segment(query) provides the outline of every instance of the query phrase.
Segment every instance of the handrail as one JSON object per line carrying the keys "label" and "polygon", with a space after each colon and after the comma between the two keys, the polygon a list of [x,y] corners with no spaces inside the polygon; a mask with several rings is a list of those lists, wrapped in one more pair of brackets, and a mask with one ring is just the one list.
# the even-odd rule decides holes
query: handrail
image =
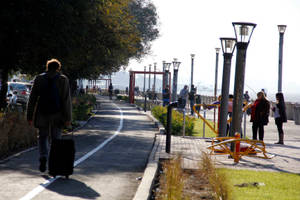
{"label": "handrail", "polygon": [[203,105],[210,106],[214,106],[216,107],[220,105],[212,104],[195,104],[193,107],[194,112],[198,115],[211,130],[217,135],[218,135],[218,131],[214,129],[214,127],[209,124],[211,123],[207,122],[209,121],[205,119],[196,109],[197,106],[205,106]]}
{"label": "handrail", "polygon": [[[216,129],[211,125],[210,124],[208,121],[208,120],[205,119],[196,109],[197,106],[203,106],[204,110],[205,109],[208,107],[220,107],[220,104],[195,104],[193,107],[194,112],[199,116],[201,120],[203,120],[206,125],[217,135],[218,135],[218,130],[214,130]],[[245,102],[246,104],[243,108],[243,112],[246,112],[252,105],[252,103]],[[227,123],[231,123],[232,119],[232,117],[230,117],[227,121]]]}

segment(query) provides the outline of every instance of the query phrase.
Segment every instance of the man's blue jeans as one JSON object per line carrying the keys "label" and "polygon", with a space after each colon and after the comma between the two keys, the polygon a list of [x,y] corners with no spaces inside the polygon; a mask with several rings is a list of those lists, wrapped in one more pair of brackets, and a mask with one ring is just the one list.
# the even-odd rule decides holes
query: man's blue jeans
{"label": "man's blue jeans", "polygon": [[51,140],[56,139],[60,139],[61,137],[61,129],[53,126],[49,127],[47,127],[39,128],[39,148],[40,158],[48,158],[49,146],[49,135],[51,135]]}

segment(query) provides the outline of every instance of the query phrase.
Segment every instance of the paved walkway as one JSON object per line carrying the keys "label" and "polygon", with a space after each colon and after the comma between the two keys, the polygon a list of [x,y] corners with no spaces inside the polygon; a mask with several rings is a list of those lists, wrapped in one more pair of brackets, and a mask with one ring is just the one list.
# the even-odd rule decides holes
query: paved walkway
{"label": "paved walkway", "polygon": [[[127,104],[115,103],[101,99],[101,108],[96,115],[85,127],[80,130],[75,132],[76,154],[76,159],[78,164],[75,168],[74,174],[68,180],[61,178],[54,180],[38,171],[38,154],[37,150],[30,151],[0,164],[0,199],[6,200],[21,199],[49,200],[72,199],[92,199],[115,200],[131,200],[134,196],[140,182],[138,177],[142,177],[148,158],[153,146],[156,130],[152,123],[146,116]],[[111,139],[108,143],[108,139]]]}
{"label": "paved walkway", "polygon": [[[295,173],[300,173],[300,126],[295,125],[293,121],[290,121],[284,125],[285,137],[285,145],[276,145],[273,143],[277,141],[277,130],[273,119],[270,119],[269,125],[265,127],[265,142],[268,153],[275,156],[271,159],[264,159],[249,157],[243,157],[238,164],[234,164],[233,159],[228,159],[228,156],[216,155],[212,157],[216,162],[219,167],[228,167],[238,169],[264,170],[271,171]],[[172,136],[171,143],[171,155],[182,154],[184,160],[183,165],[184,168],[194,169],[198,167],[198,163],[201,158],[201,152],[208,152],[207,148],[211,143],[207,139],[188,137]],[[155,156],[161,159],[170,157],[170,155],[165,152],[165,135],[158,135],[159,148]],[[247,136],[251,138],[252,137],[251,126],[252,125],[249,121],[247,124]]]}

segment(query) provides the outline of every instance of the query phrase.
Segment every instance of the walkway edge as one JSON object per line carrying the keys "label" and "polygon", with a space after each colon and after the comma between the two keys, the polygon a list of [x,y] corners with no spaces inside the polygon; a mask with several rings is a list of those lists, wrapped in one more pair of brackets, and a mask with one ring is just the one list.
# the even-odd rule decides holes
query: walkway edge
{"label": "walkway edge", "polygon": [[156,174],[158,169],[158,157],[155,156],[158,148],[159,146],[159,141],[156,134],[155,138],[154,145],[150,155],[148,159],[148,163],[144,172],[144,174],[141,182],[133,199],[134,200],[149,200],[151,196],[151,190],[154,183]]}
{"label": "walkway edge", "polygon": [[159,129],[159,134],[156,134],[153,147],[148,159],[148,162],[141,182],[139,186],[133,199],[134,200],[150,200],[153,186],[158,169],[159,163],[159,156],[156,156],[158,149],[160,145],[160,140],[158,136],[162,134],[165,134],[165,129],[163,125],[150,113],[149,112],[145,112],[139,107],[134,104],[130,104],[137,108],[140,112],[140,113],[144,113],[150,120],[154,122],[155,126]]}

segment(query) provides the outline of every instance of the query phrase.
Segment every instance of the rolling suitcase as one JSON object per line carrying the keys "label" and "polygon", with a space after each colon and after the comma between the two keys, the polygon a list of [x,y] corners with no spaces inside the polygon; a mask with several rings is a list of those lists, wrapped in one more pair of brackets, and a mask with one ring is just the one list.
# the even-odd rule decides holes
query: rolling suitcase
{"label": "rolling suitcase", "polygon": [[56,177],[57,175],[61,175],[66,177],[67,178],[71,175],[73,174],[73,168],[75,156],[75,144],[73,138],[73,132],[72,134],[72,139],[57,139],[52,141],[49,156],[48,168],[49,170],[49,175]]}

